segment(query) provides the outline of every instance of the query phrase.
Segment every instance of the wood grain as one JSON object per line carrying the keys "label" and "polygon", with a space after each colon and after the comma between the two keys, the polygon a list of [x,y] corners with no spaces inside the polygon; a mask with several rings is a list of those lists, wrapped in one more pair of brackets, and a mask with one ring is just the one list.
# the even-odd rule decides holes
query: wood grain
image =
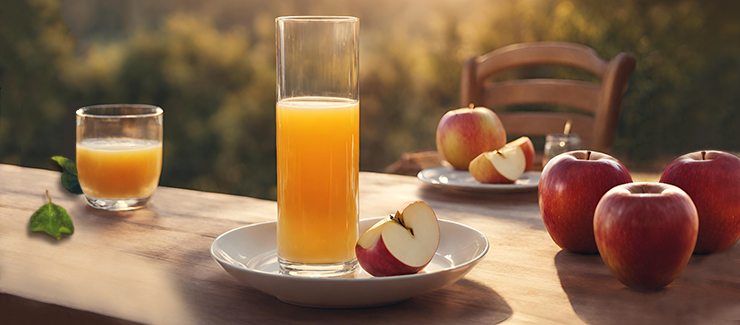
{"label": "wood grain", "polygon": [[[740,249],[736,246],[722,253],[694,257],[678,280],[662,291],[648,294],[627,289],[611,276],[597,255],[578,255],[561,252],[548,236],[540,219],[536,193],[504,195],[475,195],[452,192],[427,186],[412,177],[361,172],[360,181],[360,217],[372,217],[389,214],[407,200],[422,199],[429,203],[441,218],[461,222],[482,231],[490,240],[492,248],[480,264],[458,283],[397,305],[379,308],[338,310],[313,309],[293,306],[241,284],[224,272],[210,256],[209,247],[215,237],[234,227],[276,219],[276,202],[236,196],[159,187],[149,208],[129,213],[105,213],[88,207],[81,197],[68,194],[59,185],[59,172],[0,165],[0,292],[19,299],[40,302],[36,308],[48,309],[61,308],[74,309],[62,320],[71,323],[116,323],[120,321],[161,324],[207,324],[240,323],[254,324],[329,323],[354,324],[413,323],[436,324],[551,323],[631,324],[672,323],[676,324],[737,322],[740,318]],[[75,234],[58,241],[44,235],[27,232],[29,217],[44,201],[47,188],[55,202],[68,209],[75,223]],[[16,304],[2,304],[0,299],[0,316],[19,315]]]}
{"label": "wood grain", "polygon": [[478,81],[482,81],[492,75],[507,69],[530,65],[563,65],[578,68],[589,72],[602,79],[607,71],[607,65],[594,50],[584,45],[562,42],[538,42],[536,43],[523,43],[510,45],[481,56],[477,58],[479,66],[476,76]]}
{"label": "wood grain", "polygon": [[492,109],[514,105],[529,104],[544,104],[563,105],[577,108],[587,113],[594,114],[599,105],[601,91],[600,86],[594,83],[570,80],[536,79],[525,79],[500,82],[484,86],[484,101],[488,108]]}
{"label": "wood grain", "polygon": [[573,120],[571,133],[578,134],[582,141],[582,146],[587,147],[588,142],[592,137],[592,130],[590,126],[593,124],[593,118],[585,115],[572,113],[554,113],[532,112],[511,112],[513,113],[501,114],[500,118],[508,134],[517,135],[544,135],[554,133],[562,133],[567,120]]}
{"label": "wood grain", "polygon": [[[616,134],[622,97],[627,85],[628,79],[636,64],[635,58],[625,53],[620,53],[610,61],[603,60],[592,48],[578,44],[559,42],[535,42],[510,45],[480,56],[473,56],[464,62],[461,78],[460,105],[465,108],[470,104],[488,107],[493,109],[505,106],[525,104],[552,104],[569,106],[594,115],[592,119],[580,128],[590,128],[589,137],[593,138],[585,148],[609,153]],[[531,65],[547,65],[550,64],[570,66],[592,73],[601,80],[600,84],[569,80],[546,79],[520,80],[490,83],[486,81],[507,69]],[[559,116],[547,113],[530,118],[529,123],[508,125],[504,122],[504,127],[513,134],[542,134],[546,131],[530,132],[536,124],[559,122]],[[511,113],[505,112],[498,112],[501,118]]]}

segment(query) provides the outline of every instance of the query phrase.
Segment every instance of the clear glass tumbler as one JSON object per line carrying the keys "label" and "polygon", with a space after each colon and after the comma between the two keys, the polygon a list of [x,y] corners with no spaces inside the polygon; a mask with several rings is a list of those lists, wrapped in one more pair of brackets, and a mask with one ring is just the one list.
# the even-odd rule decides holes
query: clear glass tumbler
{"label": "clear glass tumbler", "polygon": [[358,83],[359,61],[358,45],[359,19],[352,17],[293,16],[276,18],[277,79],[276,129],[278,194],[277,243],[279,264],[282,274],[316,277],[342,276],[355,272],[357,265],[354,249],[359,234],[358,195],[359,147],[359,87]]}
{"label": "clear glass tumbler", "polygon": [[576,134],[547,134],[543,155],[543,159],[542,164],[543,168],[546,166],[547,162],[560,153],[581,149],[581,138]]}
{"label": "clear glass tumbler", "polygon": [[151,197],[158,185],[162,167],[163,110],[157,106],[130,104],[87,106],[76,111],[77,127],[76,162],[79,182],[88,204],[94,208],[112,211],[123,211],[144,207]]}

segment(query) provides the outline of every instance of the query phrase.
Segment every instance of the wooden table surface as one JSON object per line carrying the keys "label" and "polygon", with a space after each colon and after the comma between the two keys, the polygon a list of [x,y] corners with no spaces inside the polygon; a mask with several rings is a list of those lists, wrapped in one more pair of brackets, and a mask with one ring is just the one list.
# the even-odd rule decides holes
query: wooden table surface
{"label": "wooden table surface", "polygon": [[[141,323],[174,324],[264,323],[423,324],[564,323],[619,324],[738,323],[740,315],[740,244],[722,253],[693,257],[683,274],[664,290],[654,293],[642,293],[626,288],[611,276],[598,255],[578,255],[560,251],[547,234],[539,214],[536,192],[504,195],[478,195],[460,194],[426,186],[413,177],[366,173],[360,174],[360,212],[362,218],[388,215],[406,200],[423,199],[433,207],[440,218],[464,223],[485,233],[493,246],[479,265],[457,283],[397,305],[377,308],[340,310],[313,309],[289,305],[240,283],[223,271],[210,256],[209,248],[214,238],[227,230],[248,224],[275,220],[277,203],[252,198],[160,187],[148,209],[124,213],[107,213],[89,208],[82,197],[68,194],[60,185],[59,172],[0,165],[0,324],[37,323],[53,320],[63,323]],[[29,216],[46,201],[44,190],[49,190],[53,201],[67,209],[75,223],[75,234],[58,242],[47,235],[28,232]]]}

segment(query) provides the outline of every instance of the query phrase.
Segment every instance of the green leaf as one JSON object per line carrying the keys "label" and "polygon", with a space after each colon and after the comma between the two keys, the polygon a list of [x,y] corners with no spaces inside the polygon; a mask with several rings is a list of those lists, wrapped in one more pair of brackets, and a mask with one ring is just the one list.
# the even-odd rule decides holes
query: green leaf
{"label": "green leaf", "polygon": [[61,239],[62,233],[70,234],[74,234],[74,227],[70,217],[67,212],[63,207],[53,204],[47,190],[46,192],[49,202],[43,205],[31,216],[30,223],[30,230],[34,232],[45,232],[58,240]]}
{"label": "green leaf", "polygon": [[63,169],[63,173],[61,177],[61,180],[63,187],[73,194],[83,194],[79,183],[76,165],[73,161],[61,156],[55,156],[51,158],[56,161]]}

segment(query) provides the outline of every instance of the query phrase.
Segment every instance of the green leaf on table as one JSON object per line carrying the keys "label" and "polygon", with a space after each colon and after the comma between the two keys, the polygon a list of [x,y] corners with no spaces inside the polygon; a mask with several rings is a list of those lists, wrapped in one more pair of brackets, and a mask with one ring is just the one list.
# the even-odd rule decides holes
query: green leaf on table
{"label": "green leaf on table", "polygon": [[74,232],[74,227],[70,217],[67,212],[63,207],[53,204],[47,190],[46,192],[49,202],[40,207],[31,217],[30,222],[30,230],[34,232],[45,232],[58,240],[61,239],[62,233],[73,234]]}
{"label": "green leaf on table", "polygon": [[63,173],[61,177],[61,180],[63,187],[73,194],[83,194],[79,183],[76,165],[73,161],[61,156],[55,156],[51,158],[56,161],[63,169]]}

